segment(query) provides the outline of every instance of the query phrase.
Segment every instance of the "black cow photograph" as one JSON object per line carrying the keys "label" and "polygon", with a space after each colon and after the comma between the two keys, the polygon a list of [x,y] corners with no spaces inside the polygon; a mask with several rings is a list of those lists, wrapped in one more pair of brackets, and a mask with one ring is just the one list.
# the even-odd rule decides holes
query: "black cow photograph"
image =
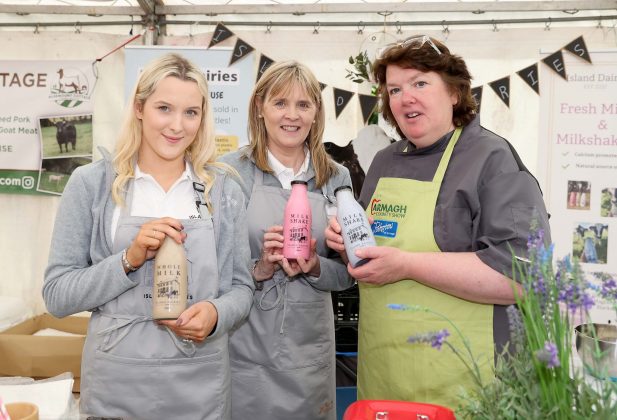
{"label": "black cow photograph", "polygon": [[92,114],[85,115],[73,115],[39,118],[42,159],[51,158],[63,158],[77,156],[91,156],[93,147],[92,132]]}

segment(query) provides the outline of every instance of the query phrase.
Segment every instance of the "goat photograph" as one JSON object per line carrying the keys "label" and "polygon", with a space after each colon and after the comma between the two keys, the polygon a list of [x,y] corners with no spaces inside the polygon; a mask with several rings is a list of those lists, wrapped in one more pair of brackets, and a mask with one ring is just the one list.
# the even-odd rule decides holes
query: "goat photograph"
{"label": "goat photograph", "polygon": [[93,147],[92,134],[92,114],[84,115],[73,115],[39,118],[42,158],[82,156],[91,156]]}
{"label": "goat photograph", "polygon": [[62,194],[65,186],[73,171],[78,167],[92,162],[92,156],[79,156],[81,157],[59,158],[52,158],[42,159],[37,187],[37,191],[52,194]]}

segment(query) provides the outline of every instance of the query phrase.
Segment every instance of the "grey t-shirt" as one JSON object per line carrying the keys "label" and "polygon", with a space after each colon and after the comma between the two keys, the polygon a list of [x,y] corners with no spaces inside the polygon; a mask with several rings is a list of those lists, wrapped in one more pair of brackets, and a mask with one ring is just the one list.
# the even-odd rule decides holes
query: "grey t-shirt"
{"label": "grey t-shirt", "polygon": [[[436,242],[442,252],[475,252],[482,261],[497,271],[511,277],[513,251],[517,256],[526,256],[531,221],[535,219],[540,229],[544,229],[546,241],[550,242],[550,232],[547,214],[541,192],[536,180],[527,170],[506,140],[480,126],[479,116],[464,128],[453,152],[438,197],[434,215],[433,230]],[[368,206],[380,177],[387,177],[431,181],[452,133],[449,133],[434,144],[425,148],[417,148],[407,140],[398,141],[377,153],[367,173],[359,200],[364,208]],[[500,351],[509,336],[505,306],[495,305],[494,316],[494,334],[496,350]]]}

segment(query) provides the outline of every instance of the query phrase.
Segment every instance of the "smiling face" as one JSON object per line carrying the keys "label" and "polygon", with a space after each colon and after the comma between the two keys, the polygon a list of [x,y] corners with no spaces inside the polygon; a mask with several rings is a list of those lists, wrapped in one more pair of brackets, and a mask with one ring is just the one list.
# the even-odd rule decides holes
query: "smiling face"
{"label": "smiling face", "polygon": [[316,116],[317,106],[309,98],[305,91],[295,83],[291,88],[278,94],[268,94],[260,106],[261,116],[264,120],[268,137],[268,148],[276,155],[279,150],[286,154],[294,150],[302,150]]}
{"label": "smiling face", "polygon": [[184,81],[175,77],[169,76],[160,81],[154,91],[142,105],[135,104],[135,114],[142,123],[142,138],[139,150],[139,163],[143,162],[150,166],[162,163],[180,162],[183,166],[184,152],[193,142],[199,129],[202,118],[202,110],[203,97],[196,83],[192,81]]}
{"label": "smiling face", "polygon": [[389,104],[393,115],[400,129],[408,140],[412,141],[419,148],[429,146],[454,129],[453,119],[453,107],[457,100],[456,94],[450,92],[447,86],[439,74],[435,72],[423,72],[410,68],[403,68],[396,65],[388,65],[386,71],[386,86],[389,96]]}

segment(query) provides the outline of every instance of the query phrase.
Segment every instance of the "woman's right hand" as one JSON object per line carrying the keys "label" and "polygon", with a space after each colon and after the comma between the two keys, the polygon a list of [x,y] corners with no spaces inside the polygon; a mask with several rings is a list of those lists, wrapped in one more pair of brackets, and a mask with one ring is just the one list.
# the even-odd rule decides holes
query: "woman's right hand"
{"label": "woman's right hand", "polygon": [[339,253],[344,263],[348,264],[349,260],[345,250],[344,242],[343,238],[341,234],[341,228],[335,216],[330,217],[328,225],[325,230],[326,245],[331,249]]}
{"label": "woman's right hand", "polygon": [[170,236],[175,241],[180,244],[183,243],[187,235],[182,231],[183,227],[179,220],[169,217],[162,218],[150,221],[142,225],[137,235],[133,240],[127,250],[127,257],[128,261],[132,266],[137,268],[144,264],[146,260],[153,258],[162,244],[166,236]]}
{"label": "woman's right hand", "polygon": [[262,281],[270,279],[274,274],[275,271],[281,268],[279,263],[283,258],[282,252],[284,236],[283,235],[283,226],[277,225],[273,225],[267,229],[264,235],[261,255],[252,273],[255,281]]}

